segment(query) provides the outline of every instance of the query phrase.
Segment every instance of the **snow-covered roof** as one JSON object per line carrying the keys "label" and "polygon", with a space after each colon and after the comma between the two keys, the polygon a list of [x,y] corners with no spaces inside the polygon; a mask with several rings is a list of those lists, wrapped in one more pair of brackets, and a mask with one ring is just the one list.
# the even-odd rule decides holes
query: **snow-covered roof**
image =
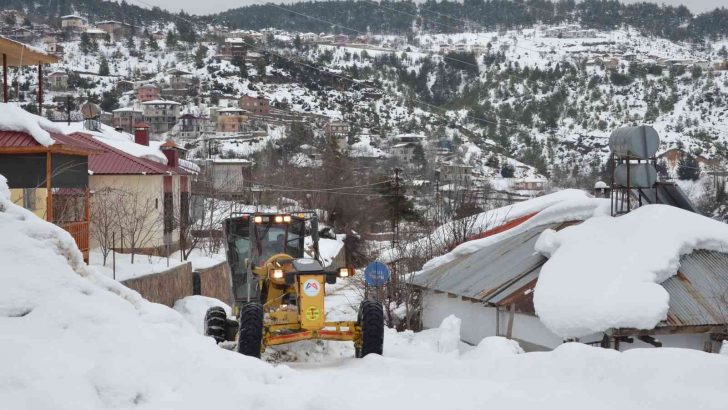
{"label": "snow-covered roof", "polygon": [[76,14],[71,14],[73,15],[67,15],[59,17],[62,19],[76,19],[87,20],[86,18]]}
{"label": "snow-covered roof", "polygon": [[62,123],[57,123],[60,128],[67,134],[74,132],[79,132],[91,135],[96,139],[112,147],[127,153],[133,156],[150,160],[163,164],[167,164],[167,158],[157,147],[153,146],[154,141],[150,141],[150,146],[141,145],[134,142],[134,136],[124,132],[120,132],[105,124],[100,124],[100,131],[92,131],[85,129],[83,122],[73,122],[69,125]]}
{"label": "snow-covered roof", "polygon": [[144,105],[158,105],[162,104],[167,105],[182,105],[179,103],[174,101],[168,100],[150,100],[152,101],[148,101],[141,103]]}
{"label": "snow-covered roof", "polygon": [[[503,207],[491,210],[475,215],[471,228],[474,234],[479,233],[521,217],[538,212],[549,211],[544,214],[548,217],[551,213],[560,213],[556,216],[592,215],[595,211],[595,207],[599,207],[600,202],[593,202],[593,198],[583,191],[574,189],[567,189]],[[457,221],[444,224],[438,227],[428,236],[405,246],[404,254],[413,250],[426,248],[431,244],[438,244],[445,248],[453,244],[454,239],[453,232],[457,230]],[[491,237],[463,243],[447,254],[434,258],[424,265],[423,270],[431,269],[449,262],[461,256],[470,254],[488,245]],[[383,251],[380,257],[381,261],[387,263],[399,259],[401,254],[399,250],[390,250]],[[605,201],[608,209],[609,202]]]}
{"label": "snow-covered roof", "polygon": [[601,181],[597,181],[594,186],[595,189],[607,189],[608,187],[608,186],[605,182],[600,180]]}
{"label": "snow-covered roof", "polygon": [[48,131],[62,133],[62,130],[58,123],[54,123],[45,118],[28,112],[14,104],[6,103],[0,103],[0,130],[5,131],[14,131],[23,132],[29,134],[40,144],[47,147],[51,145],[55,142]]}
{"label": "snow-covered roof", "polygon": [[87,28],[89,29],[85,30],[85,33],[96,34],[106,34],[106,31],[96,28]]}
{"label": "snow-covered roof", "polygon": [[134,108],[135,107],[124,107],[113,110],[112,112],[143,112],[142,110]]}
{"label": "snow-covered roof", "polygon": [[645,205],[621,217],[601,216],[587,219],[584,223],[557,231],[547,230],[538,239],[534,249],[550,259],[543,265],[534,293],[534,306],[541,321],[553,332],[564,337],[579,337],[613,328],[651,329],[667,317],[670,297],[661,283],[677,273],[681,257],[696,250],[728,251],[728,225],[701,215],[666,205]]}

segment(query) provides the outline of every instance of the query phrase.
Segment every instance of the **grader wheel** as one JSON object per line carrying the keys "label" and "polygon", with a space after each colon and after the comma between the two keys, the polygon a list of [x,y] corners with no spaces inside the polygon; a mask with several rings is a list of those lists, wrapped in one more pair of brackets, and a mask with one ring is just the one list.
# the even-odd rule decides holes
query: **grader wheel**
{"label": "grader wheel", "polygon": [[369,354],[374,354],[383,355],[384,320],[383,309],[380,302],[369,300],[365,300],[360,304],[358,323],[361,329],[362,339],[361,348],[356,348],[356,358],[362,358]]}
{"label": "grader wheel", "polygon": [[249,303],[242,306],[240,312],[239,329],[239,333],[237,351],[243,355],[260,358],[261,354],[261,347],[263,332],[263,323],[264,317],[263,308],[260,303]]}
{"label": "grader wheel", "polygon": [[227,328],[227,316],[225,311],[222,307],[214,306],[207,310],[204,321],[204,331],[205,335],[213,338],[218,344],[226,340]]}

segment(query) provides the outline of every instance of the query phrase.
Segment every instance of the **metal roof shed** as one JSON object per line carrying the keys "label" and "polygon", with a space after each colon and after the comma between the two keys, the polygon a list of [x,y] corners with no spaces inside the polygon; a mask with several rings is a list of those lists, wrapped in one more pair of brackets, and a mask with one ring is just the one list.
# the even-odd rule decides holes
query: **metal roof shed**
{"label": "metal roof shed", "polygon": [[2,54],[3,72],[3,101],[7,103],[9,99],[8,92],[8,67],[23,67],[37,64],[38,68],[38,113],[42,115],[43,87],[43,75],[42,66],[46,64],[50,64],[58,62],[58,57],[47,53],[44,51],[16,41],[0,36],[0,54]]}
{"label": "metal roof shed", "polygon": [[[89,224],[88,171],[89,155],[98,152],[90,146],[72,136],[54,133],[49,134],[56,143],[48,146],[41,145],[28,133],[12,131],[0,131],[0,174],[6,176],[10,189],[46,189],[46,220],[57,224],[71,234],[88,262],[89,236]],[[83,192],[83,210],[79,220],[70,220],[64,215],[54,215],[54,189],[64,189],[64,200],[68,201],[70,191]]]}

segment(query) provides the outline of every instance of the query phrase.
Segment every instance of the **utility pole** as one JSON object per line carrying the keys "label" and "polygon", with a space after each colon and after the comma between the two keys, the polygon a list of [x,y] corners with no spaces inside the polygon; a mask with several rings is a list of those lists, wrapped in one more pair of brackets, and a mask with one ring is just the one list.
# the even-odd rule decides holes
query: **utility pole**
{"label": "utility pole", "polygon": [[[401,168],[394,168],[394,184],[395,206],[392,217],[392,236],[391,247],[395,253],[399,248],[399,235],[400,201],[400,176]],[[398,285],[398,276],[397,261],[393,265],[393,270],[391,280],[393,287],[396,289]]]}

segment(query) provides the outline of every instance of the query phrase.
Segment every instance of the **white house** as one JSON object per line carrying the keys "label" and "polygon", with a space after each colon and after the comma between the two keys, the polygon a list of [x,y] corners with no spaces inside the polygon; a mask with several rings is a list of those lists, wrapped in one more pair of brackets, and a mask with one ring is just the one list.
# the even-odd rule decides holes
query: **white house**
{"label": "white house", "polygon": [[[512,206],[492,211],[488,215],[507,215],[481,236],[480,243],[466,243],[415,276],[413,284],[423,292],[422,323],[425,328],[436,328],[446,316],[453,314],[462,319],[461,337],[465,342],[476,344],[486,336],[504,336],[517,340],[526,351],[551,350],[566,341],[547,327],[537,315],[534,306],[534,291],[548,258],[537,252],[534,245],[545,230],[560,231],[581,223],[606,203],[608,212],[608,199],[572,198],[559,201],[548,201],[549,195]],[[728,303],[728,253],[708,250],[698,250],[681,256],[678,273],[659,283],[669,295],[669,309],[666,317],[651,329],[611,328],[580,337],[579,342],[621,350],[639,347],[682,347],[715,352],[728,336]],[[604,260],[584,261],[584,271],[588,272],[594,265],[603,264]],[[680,209],[681,214],[700,221],[703,217]],[[605,254],[603,258],[618,258],[622,256]],[[620,304],[620,297],[615,296],[613,304]],[[675,221],[664,221],[667,226]],[[480,219],[491,219],[486,215]]]}

